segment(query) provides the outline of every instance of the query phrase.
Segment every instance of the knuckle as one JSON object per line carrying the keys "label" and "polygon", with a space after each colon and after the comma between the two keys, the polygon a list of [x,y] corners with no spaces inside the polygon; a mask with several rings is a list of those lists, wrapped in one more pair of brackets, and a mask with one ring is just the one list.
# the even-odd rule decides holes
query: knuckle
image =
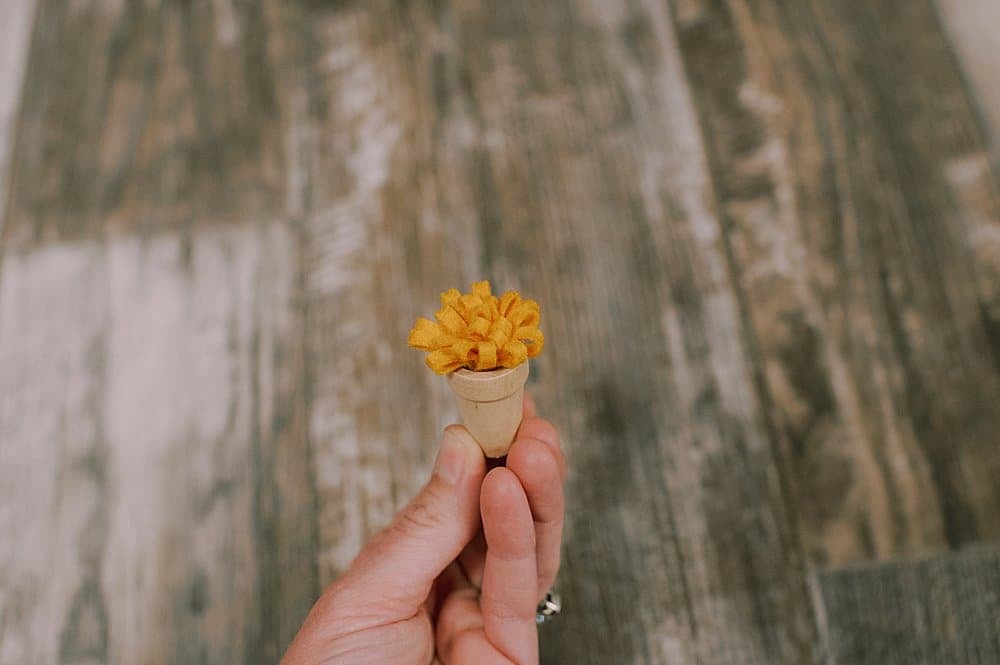
{"label": "knuckle", "polygon": [[537,438],[541,440],[550,446],[555,448],[559,448],[561,444],[560,437],[558,432],[554,425],[545,419],[540,418],[536,418],[531,420],[530,427],[531,433]]}
{"label": "knuckle", "polygon": [[458,632],[453,636],[448,649],[450,653],[450,657],[449,661],[455,665],[470,665],[482,659],[482,636],[479,634],[481,629],[475,628],[468,628]]}
{"label": "knuckle", "polygon": [[418,530],[433,528],[440,523],[440,519],[426,503],[418,500],[410,504],[400,515],[398,523],[399,529],[403,531]]}
{"label": "knuckle", "polygon": [[440,508],[440,500],[433,488],[428,487],[410,502],[400,513],[391,528],[396,531],[407,533],[414,531],[422,531],[439,527],[445,521]]}
{"label": "knuckle", "polygon": [[499,603],[495,602],[489,604],[484,610],[490,617],[502,623],[520,621],[534,621],[535,617],[535,607],[530,607],[520,608],[508,603]]}
{"label": "knuckle", "polygon": [[539,436],[545,441],[557,449],[561,449],[561,439],[559,434],[555,427],[547,421],[543,420],[541,425]]}
{"label": "knuckle", "polygon": [[554,452],[551,448],[540,441],[535,440],[531,443],[535,444],[527,448],[528,460],[537,466],[543,467],[547,470],[555,469],[556,463]]}
{"label": "knuckle", "polygon": [[521,479],[532,484],[543,484],[559,476],[559,465],[554,452],[542,442],[535,439],[524,439],[520,445],[512,451],[512,459],[508,461],[510,466]]}

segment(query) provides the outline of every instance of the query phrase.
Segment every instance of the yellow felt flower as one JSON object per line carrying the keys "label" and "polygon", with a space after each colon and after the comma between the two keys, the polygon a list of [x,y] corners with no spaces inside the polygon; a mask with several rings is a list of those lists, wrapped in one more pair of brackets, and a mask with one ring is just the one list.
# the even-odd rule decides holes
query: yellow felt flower
{"label": "yellow felt flower", "polygon": [[473,283],[470,294],[462,294],[455,288],[441,294],[442,307],[435,315],[436,322],[420,317],[410,333],[408,340],[409,346],[427,352],[426,365],[439,374],[446,374],[463,367],[477,371],[516,367],[528,358],[538,356],[544,345],[544,336],[539,328],[540,308],[537,302],[522,298],[517,292],[509,291],[498,297],[493,295],[489,281]]}

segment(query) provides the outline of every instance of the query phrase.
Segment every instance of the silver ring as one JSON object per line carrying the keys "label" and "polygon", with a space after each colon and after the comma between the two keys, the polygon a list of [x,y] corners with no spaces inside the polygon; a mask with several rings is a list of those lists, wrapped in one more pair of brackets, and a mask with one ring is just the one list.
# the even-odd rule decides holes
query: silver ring
{"label": "silver ring", "polygon": [[536,612],[536,624],[541,624],[550,620],[561,612],[561,599],[559,595],[553,591],[549,591],[544,598],[538,605]]}

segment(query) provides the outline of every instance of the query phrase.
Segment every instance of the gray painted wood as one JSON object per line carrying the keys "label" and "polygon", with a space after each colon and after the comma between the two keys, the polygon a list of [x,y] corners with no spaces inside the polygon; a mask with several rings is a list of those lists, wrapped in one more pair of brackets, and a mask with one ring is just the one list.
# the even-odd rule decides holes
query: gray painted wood
{"label": "gray painted wood", "polygon": [[811,579],[817,605],[823,608],[820,624],[822,640],[831,665],[985,665],[1000,662],[1000,548],[984,545],[916,561],[884,563],[816,573]]}
{"label": "gray painted wood", "polygon": [[756,381],[808,560],[827,565],[910,554],[1000,536],[1000,485],[995,433],[1000,429],[1000,331],[999,214],[996,174],[952,53],[930,1],[913,2],[715,2],[677,3],[678,30],[706,141],[732,282],[740,303]]}
{"label": "gray painted wood", "polygon": [[275,663],[313,600],[427,476],[440,429],[457,416],[446,387],[404,343],[413,318],[434,309],[438,291],[485,277],[541,301],[549,347],[534,366],[531,390],[564,433],[572,467],[562,588],[568,609],[542,636],[548,663],[820,663],[820,636],[830,635],[825,595],[809,595],[809,568],[906,557],[995,538],[1000,530],[995,434],[1000,424],[1000,241],[998,180],[962,69],[930,0],[824,3],[738,0],[491,2],[144,2],[39,0],[24,78],[0,253],[0,517],[0,550],[0,663]]}
{"label": "gray painted wood", "polygon": [[0,503],[4,511],[0,652],[4,663],[189,663],[276,662],[319,591],[314,490],[308,448],[299,233],[284,213],[282,136],[264,53],[262,8],[225,3],[41,3],[38,8],[22,105],[0,272]]}

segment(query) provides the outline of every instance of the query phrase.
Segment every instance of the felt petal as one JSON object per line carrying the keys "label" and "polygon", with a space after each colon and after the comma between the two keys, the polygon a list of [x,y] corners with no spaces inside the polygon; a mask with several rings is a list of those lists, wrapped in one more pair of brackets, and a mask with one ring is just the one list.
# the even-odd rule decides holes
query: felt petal
{"label": "felt petal", "polygon": [[472,358],[474,350],[477,348],[478,342],[470,340],[466,340],[462,339],[455,342],[450,348],[455,357],[466,362]]}
{"label": "felt petal", "polygon": [[515,367],[527,360],[527,348],[524,343],[516,339],[512,339],[503,347],[498,355],[501,366],[509,368]]}
{"label": "felt petal", "polygon": [[508,319],[503,318],[494,322],[487,336],[489,340],[496,344],[499,348],[505,345],[510,338],[513,330],[513,326]]}
{"label": "felt petal", "polygon": [[495,296],[491,296],[487,302],[490,320],[494,322],[502,319],[502,315],[500,314],[499,303],[499,299]]}
{"label": "felt petal", "polygon": [[516,327],[525,326],[534,326],[538,325],[540,318],[540,309],[536,301],[530,300],[523,300],[512,308],[507,317]]}
{"label": "felt petal", "polygon": [[520,295],[514,291],[507,291],[500,298],[498,306],[501,316],[507,317],[509,310],[520,301]]}
{"label": "felt petal", "polygon": [[454,307],[446,306],[437,312],[435,317],[445,331],[454,335],[459,336],[463,334],[466,327],[466,323]]}
{"label": "felt petal", "polygon": [[441,334],[440,326],[426,318],[420,317],[416,322],[415,326],[410,332],[408,340],[408,345],[414,348],[425,350],[433,350],[432,340]]}
{"label": "felt petal", "polygon": [[483,299],[476,295],[467,294],[462,296],[460,300],[460,305],[459,309],[466,321],[471,322],[485,306]]}
{"label": "felt petal", "polygon": [[520,337],[521,341],[530,340],[527,344],[528,354],[528,358],[533,358],[539,355],[543,349],[545,340],[542,331],[537,328],[532,328],[531,330],[533,334],[531,337]]}
{"label": "felt petal", "polygon": [[484,301],[492,296],[491,285],[488,280],[483,280],[472,284],[471,289],[471,293],[478,296],[484,300]]}
{"label": "felt petal", "polygon": [[483,371],[493,369],[497,367],[497,347],[493,343],[484,341],[477,344],[477,355],[476,364],[473,369],[477,371]]}
{"label": "felt petal", "polygon": [[469,324],[467,329],[467,333],[472,336],[477,336],[480,340],[486,337],[490,330],[490,321],[485,318],[478,317]]}
{"label": "felt petal", "polygon": [[443,349],[451,346],[459,338],[454,335],[443,331],[440,334],[431,340],[431,346],[432,350]]}
{"label": "felt petal", "polygon": [[452,288],[447,291],[440,294],[440,296],[442,307],[450,306],[454,306],[461,297],[461,293],[456,288]]}
{"label": "felt petal", "polygon": [[442,308],[435,314],[436,322],[422,317],[417,320],[408,337],[408,345],[428,352],[426,363],[435,373],[444,374],[465,366],[479,372],[501,367],[512,368],[539,354],[544,346],[545,338],[538,326],[540,319],[540,308],[537,302],[523,298],[515,291],[504,292],[500,297],[493,295],[490,283],[486,280],[472,284],[470,293],[464,294],[453,288],[441,293]]}
{"label": "felt petal", "polygon": [[465,361],[457,358],[450,351],[444,350],[440,350],[427,354],[426,361],[427,366],[438,374],[446,374],[463,366]]}

